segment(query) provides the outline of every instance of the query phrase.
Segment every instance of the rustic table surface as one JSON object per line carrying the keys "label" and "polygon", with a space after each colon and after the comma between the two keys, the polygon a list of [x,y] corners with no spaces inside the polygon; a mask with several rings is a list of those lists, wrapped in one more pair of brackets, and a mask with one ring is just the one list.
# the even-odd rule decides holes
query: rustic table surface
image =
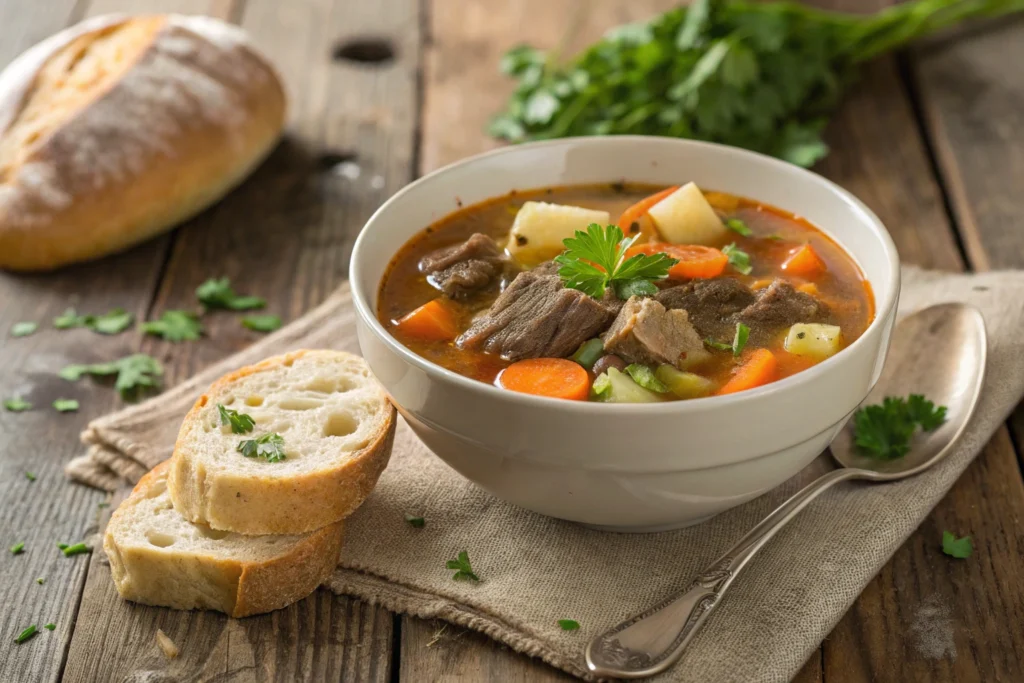
{"label": "rustic table surface", "polygon": [[[285,610],[244,620],[129,605],[119,599],[99,554],[63,558],[53,544],[90,537],[105,522],[104,493],[66,482],[62,465],[81,451],[77,435],[87,421],[121,406],[110,387],[63,382],[54,371],[70,362],[97,362],[140,350],[164,360],[171,385],[257,339],[231,316],[212,316],[201,342],[172,344],[129,333],[104,338],[80,329],[55,334],[46,323],[35,336],[12,340],[6,332],[16,320],[48,321],[72,304],[90,313],[121,306],[143,319],[194,305],[193,289],[207,277],[227,275],[241,291],[266,297],[269,310],[290,321],[317,304],[345,279],[352,242],[367,216],[389,196],[419,174],[496,145],[481,130],[511,89],[496,69],[501,52],[522,40],[553,47],[584,4],[566,0],[0,0],[0,66],[40,39],[87,16],[114,11],[206,13],[241,24],[276,62],[292,96],[288,135],[267,163],[225,200],[173,232],[118,256],[46,276],[0,276],[0,398],[21,394],[41,408],[60,396],[80,399],[79,413],[0,413],[0,547],[24,541],[26,553],[0,553],[0,681],[291,681],[555,681],[568,677],[472,632],[400,615],[322,590]],[[829,129],[834,151],[817,169],[863,199],[888,224],[905,262],[950,270],[1024,267],[1024,76],[1024,21],[966,29],[870,65]],[[941,503],[871,583],[798,676],[797,681],[1024,681],[1024,503],[1020,451],[1024,438],[1024,411],[1018,410]],[[667,0],[603,0],[587,3],[575,48],[614,25],[648,16],[673,4]],[[950,561],[937,547],[944,528],[973,535],[978,551],[969,561]],[[878,10],[889,0],[820,0],[821,5],[856,11]],[[181,647],[181,657],[168,662],[153,644],[159,626]],[[17,647],[11,640],[26,625],[53,622],[57,628]]]}

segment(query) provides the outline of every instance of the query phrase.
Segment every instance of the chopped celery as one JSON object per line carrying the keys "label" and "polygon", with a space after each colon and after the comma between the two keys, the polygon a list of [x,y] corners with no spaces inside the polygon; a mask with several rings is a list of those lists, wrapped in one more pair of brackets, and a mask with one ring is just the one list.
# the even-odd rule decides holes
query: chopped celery
{"label": "chopped celery", "polygon": [[711,380],[694,373],[680,371],[672,365],[665,364],[658,367],[655,373],[655,377],[666,386],[669,392],[682,399],[696,398],[709,395],[714,390],[714,384]]}
{"label": "chopped celery", "polygon": [[597,361],[604,353],[604,346],[602,341],[597,338],[593,338],[582,343],[581,345],[573,355],[571,359],[587,369],[591,370]]}
{"label": "chopped celery", "polygon": [[668,393],[668,387],[657,378],[651,368],[645,365],[635,363],[626,367],[626,371],[633,380],[640,386],[646,389],[659,393]]}
{"label": "chopped celery", "polygon": [[640,386],[627,375],[612,367],[595,381],[593,388],[594,400],[616,403],[643,403],[658,402],[662,400],[659,395]]}

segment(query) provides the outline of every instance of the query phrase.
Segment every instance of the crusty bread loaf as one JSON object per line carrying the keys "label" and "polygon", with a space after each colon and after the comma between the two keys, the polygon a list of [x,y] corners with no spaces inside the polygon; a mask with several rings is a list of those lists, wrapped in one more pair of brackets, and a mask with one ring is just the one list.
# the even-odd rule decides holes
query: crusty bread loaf
{"label": "crusty bread loaf", "polygon": [[47,39],[21,55],[0,74],[0,268],[16,270],[46,270],[118,251],[148,238],[199,212],[243,180],[271,149],[283,128],[286,104],[283,88],[272,67],[249,46],[243,30],[209,17],[160,15],[135,17],[105,16],[88,20]]}
{"label": "crusty bread loaf", "polygon": [[[302,533],[333,523],[352,513],[371,492],[390,456],[396,421],[396,411],[362,359],[349,353],[330,351],[296,351],[239,370],[217,380],[186,415],[172,455],[169,487],[176,510],[188,519],[219,529],[248,534]],[[247,457],[238,451],[239,443],[273,433],[282,436],[285,459],[273,462],[266,458]],[[220,418],[218,404],[252,417],[256,424],[250,433],[236,434]]]}
{"label": "crusty bread loaf", "polygon": [[118,592],[123,598],[145,604],[186,609],[213,609],[238,617],[266,612],[283,607],[305,597],[327,578],[336,566],[342,541],[342,521],[302,535],[250,536],[213,530],[207,526],[188,522],[173,509],[166,483],[168,466],[165,461],[143,477],[129,496],[112,515],[104,537],[104,546]]}

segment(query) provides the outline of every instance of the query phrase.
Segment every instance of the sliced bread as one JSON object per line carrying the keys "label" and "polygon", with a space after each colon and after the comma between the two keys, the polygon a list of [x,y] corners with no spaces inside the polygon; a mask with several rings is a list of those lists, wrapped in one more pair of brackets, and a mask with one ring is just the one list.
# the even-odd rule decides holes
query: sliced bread
{"label": "sliced bread", "polygon": [[327,578],[336,566],[342,541],[342,521],[302,535],[250,536],[214,530],[207,526],[188,522],[174,510],[167,488],[168,463],[164,462],[144,476],[129,496],[113,514],[104,536],[104,544],[117,590],[123,598],[145,604],[185,609],[213,609],[238,617],[262,613],[283,607],[305,597]]}
{"label": "sliced bread", "polygon": [[[254,535],[302,533],[334,523],[352,513],[371,492],[390,457],[396,421],[395,410],[363,359],[341,351],[294,351],[233,372],[217,380],[186,415],[172,455],[168,486],[176,510],[188,520],[222,530]],[[240,414],[241,425],[225,424],[220,407]],[[275,440],[253,445],[262,438]]]}

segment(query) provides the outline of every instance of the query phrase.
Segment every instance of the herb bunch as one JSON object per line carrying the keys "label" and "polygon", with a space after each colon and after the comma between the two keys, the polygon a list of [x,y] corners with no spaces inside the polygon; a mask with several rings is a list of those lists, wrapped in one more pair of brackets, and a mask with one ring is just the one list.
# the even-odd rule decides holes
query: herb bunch
{"label": "herb bunch", "polygon": [[918,427],[927,432],[934,431],[946,421],[946,406],[936,406],[922,395],[912,394],[907,398],[886,396],[882,403],[866,406],[858,410],[853,417],[855,433],[854,440],[857,447],[865,456],[881,460],[893,460],[904,456],[909,452],[911,439]]}
{"label": "herb bunch", "polygon": [[490,134],[513,142],[583,135],[637,134],[689,138],[729,144],[772,155],[802,166],[810,166],[829,152],[820,135],[844,88],[856,75],[859,64],[921,37],[972,18],[999,16],[1024,9],[1023,0],[913,0],[867,16],[828,12],[789,2],[758,3],[745,0],[696,0],[688,7],[675,8],[647,22],[620,26],[566,64],[530,46],[518,46],[502,59],[501,69],[519,82],[504,112],[491,121]]}
{"label": "herb bunch", "polygon": [[600,299],[605,294],[606,288],[611,287],[618,298],[625,300],[634,295],[650,296],[658,292],[653,282],[667,278],[670,267],[679,262],[663,253],[648,255],[637,254],[627,258],[625,253],[640,235],[626,238],[618,226],[610,225],[603,228],[597,224],[591,224],[585,232],[577,230],[574,237],[563,240],[566,250],[554,259],[560,266],[558,274],[567,288],[579,290],[592,297]]}

